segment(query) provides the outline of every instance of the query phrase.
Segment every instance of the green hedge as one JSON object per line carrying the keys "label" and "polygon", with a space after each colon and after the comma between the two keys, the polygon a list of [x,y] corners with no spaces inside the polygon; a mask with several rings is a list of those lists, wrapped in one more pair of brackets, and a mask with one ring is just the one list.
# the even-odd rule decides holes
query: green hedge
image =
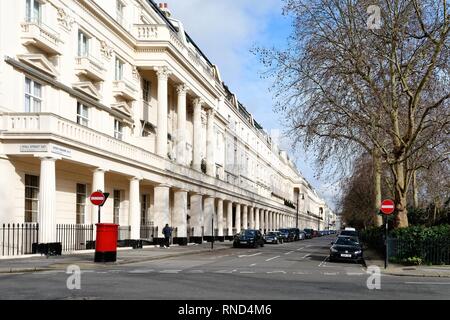
{"label": "green hedge", "polygon": [[406,241],[410,241],[412,243],[418,243],[430,241],[437,242],[443,242],[450,241],[450,225],[442,225],[430,227],[420,226],[411,226],[407,228],[395,229],[390,233],[390,237],[391,237]]}

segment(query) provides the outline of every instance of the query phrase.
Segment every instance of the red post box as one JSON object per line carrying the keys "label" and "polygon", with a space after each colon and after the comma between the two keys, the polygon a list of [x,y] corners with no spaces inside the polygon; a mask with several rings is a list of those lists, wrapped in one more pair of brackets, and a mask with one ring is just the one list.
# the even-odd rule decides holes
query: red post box
{"label": "red post box", "polygon": [[117,258],[117,251],[118,229],[119,226],[116,224],[112,224],[100,223],[96,224],[97,228],[96,237],[96,243],[95,262],[115,262]]}

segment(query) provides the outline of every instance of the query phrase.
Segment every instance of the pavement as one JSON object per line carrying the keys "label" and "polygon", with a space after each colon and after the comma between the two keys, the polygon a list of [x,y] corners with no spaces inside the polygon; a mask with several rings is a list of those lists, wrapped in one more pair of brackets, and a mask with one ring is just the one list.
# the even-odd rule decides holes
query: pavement
{"label": "pavement", "polygon": [[116,263],[94,263],[95,250],[82,251],[74,253],[48,257],[39,255],[14,257],[8,259],[4,258],[0,259],[0,274],[9,273],[37,272],[41,271],[66,270],[69,265],[76,265],[86,269],[98,269],[141,262],[164,259],[213,251],[213,252],[231,248],[232,242],[215,242],[212,250],[210,243],[198,244],[191,244],[187,246],[183,246],[173,245],[168,248],[162,248],[159,246],[146,246],[142,249],[118,248],[117,259]]}
{"label": "pavement", "polygon": [[391,263],[390,262],[385,270],[385,264],[384,257],[375,251],[367,248],[364,252],[364,258],[366,266],[378,266],[383,274],[397,276],[422,277],[435,277],[450,278],[450,265],[436,266],[406,266],[398,264]]}
{"label": "pavement", "polygon": [[[215,250],[210,250],[208,244],[184,247],[173,247],[169,249],[153,248],[120,251],[118,263],[106,264],[94,264],[92,253],[58,257],[40,258],[0,261],[0,265],[11,263],[8,267],[32,267],[49,268],[45,271],[11,272],[0,274],[0,300],[21,299],[54,300],[103,300],[107,299],[120,300],[136,299],[145,300],[240,300],[244,301],[265,300],[300,300],[321,299],[343,300],[412,299],[417,300],[450,298],[450,280],[428,276],[419,278],[407,275],[400,277],[384,273],[376,275],[369,272],[364,264],[349,262],[328,262],[330,244],[334,237],[322,237],[313,239],[276,245],[266,245],[262,248],[232,248],[230,243],[215,244]],[[80,288],[73,288],[71,284],[76,274],[67,272],[65,267],[73,263],[80,267],[79,278]]]}

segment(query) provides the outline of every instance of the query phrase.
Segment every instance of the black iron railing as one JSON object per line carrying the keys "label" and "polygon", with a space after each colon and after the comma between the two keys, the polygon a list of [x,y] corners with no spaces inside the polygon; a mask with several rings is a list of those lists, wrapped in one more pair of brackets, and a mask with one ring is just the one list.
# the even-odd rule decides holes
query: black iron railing
{"label": "black iron railing", "polygon": [[158,237],[158,229],[157,225],[156,227],[152,224],[148,225],[141,225],[140,228],[140,239],[142,240],[146,240],[153,241],[154,237]]}
{"label": "black iron railing", "polygon": [[21,255],[32,254],[32,250],[33,244],[38,242],[39,224],[32,224],[24,223],[22,224],[6,224],[0,225],[0,247],[1,249],[0,254],[3,256],[12,256]]}
{"label": "black iron railing", "polygon": [[57,236],[57,242],[62,243],[62,252],[79,251],[84,250],[95,249],[94,229],[94,225],[68,224],[60,224],[56,226]]}
{"label": "black iron railing", "polygon": [[388,238],[388,256],[390,261],[405,263],[416,261],[420,259],[420,262],[424,264],[450,264],[450,239],[439,241],[430,241],[414,242],[393,238]]}

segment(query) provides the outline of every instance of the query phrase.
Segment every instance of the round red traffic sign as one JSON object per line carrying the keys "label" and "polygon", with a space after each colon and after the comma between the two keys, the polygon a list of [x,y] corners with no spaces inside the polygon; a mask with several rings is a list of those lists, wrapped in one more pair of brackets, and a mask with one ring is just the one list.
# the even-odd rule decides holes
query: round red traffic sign
{"label": "round red traffic sign", "polygon": [[389,199],[382,201],[381,206],[381,212],[386,215],[388,215],[392,214],[395,210],[395,205],[394,201],[393,201]]}
{"label": "round red traffic sign", "polygon": [[92,204],[98,206],[102,205],[105,201],[106,200],[105,195],[101,192],[97,191],[97,192],[92,193],[90,197],[90,200]]}

